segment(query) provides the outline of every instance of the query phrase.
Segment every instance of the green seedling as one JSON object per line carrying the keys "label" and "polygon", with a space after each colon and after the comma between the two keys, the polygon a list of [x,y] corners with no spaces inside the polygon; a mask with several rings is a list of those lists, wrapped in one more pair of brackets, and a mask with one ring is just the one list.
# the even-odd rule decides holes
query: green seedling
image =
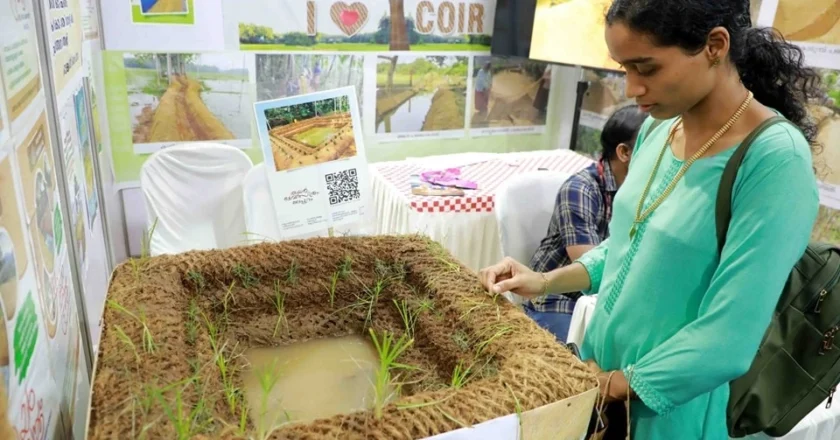
{"label": "green seedling", "polygon": [[258,438],[263,439],[267,439],[275,429],[277,420],[276,413],[271,420],[267,419],[268,411],[268,399],[272,391],[276,385],[280,377],[280,371],[277,364],[279,359],[275,358],[270,366],[266,365],[256,372],[261,392],[259,423],[257,424]]}
{"label": "green seedling", "polygon": [[142,327],[142,348],[148,353],[154,353],[156,349],[154,339],[147,324],[145,313],[141,310],[137,315],[129,311],[117,302],[109,299],[107,302],[109,306],[116,310],[129,316],[138,321]]}
{"label": "green seedling", "polygon": [[221,318],[221,328],[227,328],[230,322],[230,305],[231,303],[235,304],[235,297],[233,291],[236,281],[234,280],[228,288],[225,293],[223,297],[222,303],[223,309]]}
{"label": "green seedling", "polygon": [[234,266],[233,271],[233,275],[239,280],[241,285],[246,289],[256,286],[259,282],[259,278],[254,275],[253,276],[252,267],[239,263]]}
{"label": "green seedling", "polygon": [[449,271],[454,272],[460,272],[461,266],[456,262],[452,261],[450,255],[446,249],[439,243],[437,241],[429,240],[428,243],[428,249],[429,251],[437,261],[442,263],[446,266]]}
{"label": "green seedling", "polygon": [[[154,395],[163,408],[164,413],[174,428],[177,440],[188,440],[198,433],[203,432],[210,423],[207,417],[207,411],[203,394],[199,395],[198,402],[192,408],[188,408],[184,394],[189,386],[193,385],[196,378],[191,378],[158,390],[154,390]],[[170,403],[164,396],[164,392],[169,388],[174,389],[175,396],[174,401]]]}
{"label": "green seedling", "polygon": [[466,319],[471,313],[478,311],[491,307],[491,304],[486,303],[486,302],[473,299],[469,299],[464,301],[471,307],[464,312],[460,315],[459,319],[462,320]]}
{"label": "green seedling", "polygon": [[477,343],[476,350],[476,356],[480,356],[487,347],[494,341],[499,338],[505,335],[514,331],[514,327],[507,325],[497,325],[489,329],[494,333],[489,334],[489,336],[478,344]]}
{"label": "green seedling", "polygon": [[427,310],[426,305],[421,302],[412,306],[408,301],[394,299],[393,301],[398,311],[403,322],[405,331],[409,338],[414,339],[416,326],[421,313]]}
{"label": "green seedling", "polygon": [[376,333],[370,328],[369,331],[379,358],[379,364],[376,371],[376,376],[374,382],[374,411],[376,419],[381,419],[383,414],[383,409],[399,392],[398,385],[393,392],[390,389],[396,382],[393,375],[393,371],[398,369],[409,370],[417,368],[395,362],[413,343],[413,340],[404,335],[395,341],[393,333],[387,332],[383,332],[381,340],[378,339]]}
{"label": "green seedling", "polygon": [[140,363],[140,358],[136,349],[135,345],[131,339],[123,330],[119,325],[115,325],[115,330],[119,339],[132,350],[133,353],[138,364]]}
{"label": "green seedling", "polygon": [[285,312],[285,304],[286,294],[280,289],[280,280],[275,280],[274,285],[274,303],[278,316],[273,335],[275,338],[279,329],[281,325],[282,325],[288,329],[288,324]]}
{"label": "green seedling", "polygon": [[472,376],[472,372],[473,364],[467,366],[461,361],[459,361],[454,368],[452,376],[450,385],[452,388],[457,390],[463,387],[470,380]]}
{"label": "green seedling", "polygon": [[194,270],[190,270],[187,274],[187,279],[199,293],[203,291],[204,288],[206,288],[206,280],[202,274]]}
{"label": "green seedling", "polygon": [[332,275],[330,279],[330,285],[324,285],[327,291],[329,298],[330,307],[334,307],[335,295],[338,281],[341,277],[340,271],[335,271]]}
{"label": "green seedling", "polygon": [[215,360],[221,376],[222,384],[226,402],[230,411],[231,415],[236,416],[236,409],[239,402],[239,398],[240,390],[235,386],[234,379],[235,374],[232,367],[233,357],[229,358],[225,354],[226,343],[215,354]]}
{"label": "green seedling", "polygon": [[159,219],[156,218],[153,223],[149,231],[144,231],[141,241],[141,250],[139,258],[133,258],[129,260],[136,280],[139,281],[140,277],[140,271],[150,257],[151,253],[151,241]]}
{"label": "green seedling", "polygon": [[189,345],[195,345],[195,344],[200,326],[200,322],[198,320],[198,314],[200,313],[198,307],[196,300],[194,298],[190,300],[188,311],[188,318],[186,322],[187,337],[187,341]]}
{"label": "green seedling", "polygon": [[299,267],[296,259],[292,259],[292,261],[286,273],[286,283],[289,285],[295,285],[298,280],[298,275]]}
{"label": "green seedling", "polygon": [[339,267],[339,276],[341,279],[345,279],[351,274],[352,270],[352,257],[346,254]]}
{"label": "green seedling", "polygon": [[244,404],[240,405],[240,414],[238,430],[238,435],[241,437],[245,437],[247,433],[248,410],[248,406]]}

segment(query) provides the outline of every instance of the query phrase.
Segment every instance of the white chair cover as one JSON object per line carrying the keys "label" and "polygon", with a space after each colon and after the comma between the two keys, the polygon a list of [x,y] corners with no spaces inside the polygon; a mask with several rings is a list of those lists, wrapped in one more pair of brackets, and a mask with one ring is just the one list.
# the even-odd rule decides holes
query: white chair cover
{"label": "white chair cover", "polygon": [[253,166],[251,159],[237,148],[221,144],[201,143],[191,143],[167,148],[154,153],[143,165],[140,175],[140,182],[147,211],[147,230],[157,221],[151,240],[150,255],[172,254],[193,250],[227,248],[244,243],[245,221],[241,186],[245,175]]}
{"label": "white chair cover", "polygon": [[[560,187],[570,176],[568,173],[553,171],[537,171],[513,176],[499,188],[495,200],[495,212],[499,226],[500,240],[503,254],[527,265],[546,233],[552,215],[557,194]],[[519,304],[524,300],[517,295],[509,293],[505,295],[513,302]]]}
{"label": "white chair cover", "polygon": [[246,175],[243,182],[243,195],[247,235],[248,240],[253,242],[266,241],[279,241],[282,237],[278,227],[273,201],[268,182],[267,175],[264,162],[254,166]]}
{"label": "white chair cover", "polygon": [[[316,237],[325,237],[329,235],[328,228],[306,234],[293,236],[286,236],[279,230],[272,196],[264,163],[260,163],[254,166],[247,174],[243,182],[243,196],[245,208],[246,232],[248,241],[252,243],[263,241],[277,241],[287,239],[302,239]],[[361,223],[348,226],[337,227],[334,231],[334,236],[351,235],[364,235],[366,230]]]}

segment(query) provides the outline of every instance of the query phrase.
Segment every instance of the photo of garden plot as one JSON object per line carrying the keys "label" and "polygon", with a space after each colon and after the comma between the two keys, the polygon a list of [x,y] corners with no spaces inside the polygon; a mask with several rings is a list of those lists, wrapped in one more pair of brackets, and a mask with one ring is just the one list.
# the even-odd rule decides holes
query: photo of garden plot
{"label": "photo of garden plot", "polygon": [[549,64],[516,58],[500,57],[475,57],[473,69],[473,111],[470,126],[474,128],[545,125],[551,77],[551,70]]}
{"label": "photo of garden plot", "polygon": [[283,171],[300,167],[353,157],[357,154],[349,97],[345,96],[319,100],[265,110],[265,114],[276,171]]}
{"label": "photo of garden plot", "polygon": [[147,15],[166,14],[186,14],[189,12],[187,0],[140,0],[140,5],[142,13]]}
{"label": "photo of garden plot", "polygon": [[619,70],[619,65],[611,59],[604,38],[605,14],[613,0],[537,0],[530,51],[530,58],[564,64],[606,69]]}
{"label": "photo of garden plot", "polygon": [[218,141],[238,139],[251,139],[251,116],[253,100],[248,92],[248,70],[244,54],[177,54],[131,53],[124,56],[125,71],[134,144],[169,142]]}
{"label": "photo of garden plot", "polygon": [[807,7],[803,7],[803,3],[796,0],[779,0],[774,19],[773,27],[779,30],[786,39],[794,41],[820,43],[836,45],[840,43],[840,4],[833,0],[811,0],[807,3]]}
{"label": "photo of garden plot", "polygon": [[395,56],[378,56],[377,71],[376,133],[405,133],[453,130],[463,129],[465,125],[466,93],[466,85],[468,70],[468,57],[442,56]]}
{"label": "photo of garden plot", "polygon": [[270,100],[309,93],[330,90],[347,86],[355,86],[356,94],[361,109],[363,93],[364,56],[359,55],[319,55],[303,54],[299,55],[285,54],[257,54],[256,59],[256,79],[257,101]]}
{"label": "photo of garden plot", "polygon": [[488,295],[475,276],[435,242],[419,237],[379,237],[318,238],[138,259],[117,268],[110,284],[93,390],[88,439],[97,440],[116,438],[220,439],[224,438],[283,439],[418,439],[462,428],[509,414],[520,414],[570,397],[591,398],[582,412],[588,422],[597,389],[597,379],[576,357],[501,295]]}

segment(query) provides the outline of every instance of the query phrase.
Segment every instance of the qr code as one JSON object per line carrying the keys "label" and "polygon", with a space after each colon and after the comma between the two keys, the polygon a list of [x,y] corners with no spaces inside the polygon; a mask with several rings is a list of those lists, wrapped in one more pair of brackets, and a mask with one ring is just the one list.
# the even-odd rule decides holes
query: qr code
{"label": "qr code", "polygon": [[335,205],[361,199],[357,170],[355,168],[328,174],[325,175],[330,205]]}

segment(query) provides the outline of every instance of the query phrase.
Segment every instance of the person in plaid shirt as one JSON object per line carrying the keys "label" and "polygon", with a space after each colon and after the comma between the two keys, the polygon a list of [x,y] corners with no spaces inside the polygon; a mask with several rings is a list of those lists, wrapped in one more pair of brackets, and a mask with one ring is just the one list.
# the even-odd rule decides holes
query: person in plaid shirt
{"label": "person in plaid shirt", "polygon": [[[607,121],[601,135],[602,152],[599,160],[571,177],[561,186],[556,199],[554,211],[546,235],[530,261],[530,268],[539,273],[544,273],[569,264],[608,237],[608,225],[611,215],[613,197],[626,176],[632,151],[639,130],[647,115],[633,105],[618,110]],[[563,295],[549,294],[526,302],[523,307],[527,315],[556,336],[560,342],[566,342],[572,314],[577,299],[581,293]]]}

